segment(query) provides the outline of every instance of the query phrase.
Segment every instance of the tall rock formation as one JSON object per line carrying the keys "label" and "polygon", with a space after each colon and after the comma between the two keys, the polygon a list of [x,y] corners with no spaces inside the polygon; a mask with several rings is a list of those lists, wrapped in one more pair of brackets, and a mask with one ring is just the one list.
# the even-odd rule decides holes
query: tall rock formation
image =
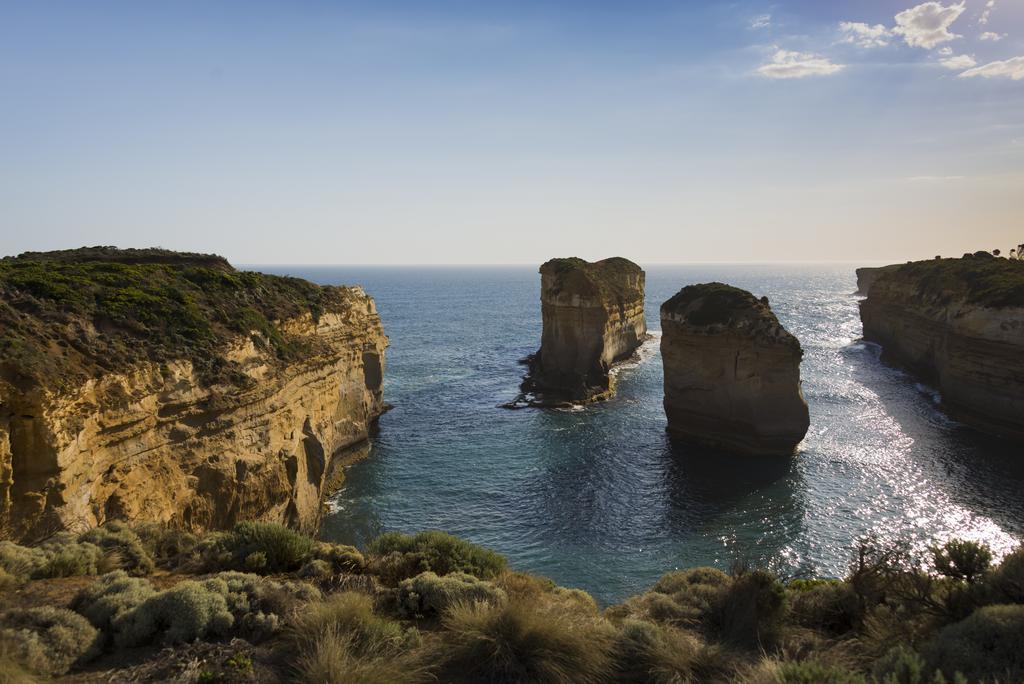
{"label": "tall rock formation", "polygon": [[619,256],[592,263],[576,258],[552,259],[540,267],[543,330],[540,350],[531,358],[529,376],[523,386],[524,391],[533,393],[538,404],[552,404],[593,401],[607,398],[614,393],[613,379],[608,372],[614,363],[630,357],[648,337],[644,313],[645,272],[634,263]]}
{"label": "tall rock formation", "polygon": [[883,359],[905,368],[940,391],[944,409],[955,418],[978,429],[1017,440],[1024,440],[1024,262],[997,258],[982,252],[959,259],[930,260],[895,266],[876,281],[860,307],[865,339],[882,345]]}
{"label": "tall rock formation", "polygon": [[309,529],[318,523],[324,496],[337,479],[342,451],[363,444],[384,407],[382,393],[386,339],[373,300],[358,287],[320,287],[303,280],[236,271],[220,257],[142,250],[94,248],[0,259],[0,521],[21,537],[55,525],[93,525],[113,518],[167,522],[197,529],[223,527],[245,518],[262,518]]}
{"label": "tall rock formation", "polygon": [[801,347],[797,339],[785,330],[771,310],[765,297],[759,300],[746,291],[720,283],[687,286],[661,306],[662,339],[661,348],[664,367],[664,403],[670,434],[725,450],[756,454],[790,455],[809,430],[809,413],[800,388]]}

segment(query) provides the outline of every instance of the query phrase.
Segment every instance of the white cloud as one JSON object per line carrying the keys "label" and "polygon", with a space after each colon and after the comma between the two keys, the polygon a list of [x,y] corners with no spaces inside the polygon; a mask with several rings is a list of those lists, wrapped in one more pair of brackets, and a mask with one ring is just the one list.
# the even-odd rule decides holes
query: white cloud
{"label": "white cloud", "polygon": [[948,69],[957,71],[973,67],[977,64],[976,60],[972,57],[968,55],[957,55],[941,60],[940,64]]}
{"label": "white cloud", "polygon": [[1001,40],[1006,37],[1006,34],[1001,34],[993,32],[984,32],[980,35],[980,39],[983,41],[997,42]]}
{"label": "white cloud", "polygon": [[762,29],[770,27],[772,16],[771,14],[765,14],[754,18],[750,24],[750,29]]}
{"label": "white cloud", "polygon": [[1024,80],[1024,56],[1022,56],[1000,61],[996,61],[964,71],[959,76],[963,78],[977,77],[990,78],[1006,77],[1015,80]]}
{"label": "white cloud", "polygon": [[988,1],[982,14],[979,19],[979,24],[983,25],[987,25],[989,21],[990,15],[996,4],[995,0],[988,0]]}
{"label": "white cloud", "polygon": [[773,54],[772,61],[761,66],[756,70],[764,77],[775,79],[791,79],[812,76],[821,76],[834,74],[843,69],[846,65],[835,64],[827,58],[822,56],[779,49]]}
{"label": "white cloud", "polygon": [[945,7],[940,2],[930,1],[900,12],[895,16],[896,24],[893,32],[903,36],[909,46],[931,49],[960,36],[950,32],[949,28],[966,9],[965,1]]}
{"label": "white cloud", "polygon": [[949,46],[941,48],[937,51],[939,55],[944,56],[949,56],[953,55],[953,49]]}
{"label": "white cloud", "polygon": [[852,44],[865,48],[883,47],[889,44],[889,40],[892,35],[891,31],[883,25],[879,24],[873,26],[862,22],[845,22],[840,22],[840,30],[843,35],[841,42]]}

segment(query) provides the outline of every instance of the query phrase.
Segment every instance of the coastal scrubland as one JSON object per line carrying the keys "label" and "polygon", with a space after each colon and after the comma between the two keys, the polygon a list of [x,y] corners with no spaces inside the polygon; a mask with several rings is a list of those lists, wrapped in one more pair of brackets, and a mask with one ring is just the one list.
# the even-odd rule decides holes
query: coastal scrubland
{"label": "coastal scrubland", "polygon": [[77,534],[65,531],[28,546],[0,541],[0,680],[260,682],[684,682],[937,684],[941,682],[1015,682],[1024,676],[1024,549],[995,562],[986,546],[956,539],[917,554],[903,544],[864,539],[852,550],[849,572],[841,579],[786,578],[740,563],[726,570],[708,567],[672,570],[643,593],[601,608],[588,594],[509,567],[503,556],[439,531],[383,535],[363,550],[316,540],[272,523],[244,522],[227,531],[200,535],[151,524],[134,526],[114,522]]}

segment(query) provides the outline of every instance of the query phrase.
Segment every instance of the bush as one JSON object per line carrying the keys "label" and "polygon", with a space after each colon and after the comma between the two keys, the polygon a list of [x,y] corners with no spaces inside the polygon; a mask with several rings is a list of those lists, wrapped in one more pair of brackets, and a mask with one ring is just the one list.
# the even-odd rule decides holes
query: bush
{"label": "bush", "polygon": [[861,619],[860,604],[856,594],[848,584],[838,581],[825,581],[810,583],[791,583],[788,588],[792,618],[795,623],[805,627],[821,630],[833,635],[845,634],[856,626]]}
{"label": "bush", "polygon": [[[891,649],[885,656],[875,663],[873,670],[874,674],[874,681],[883,684],[947,684],[947,680],[941,671],[935,670],[929,675],[924,658],[908,647],[901,645]],[[956,673],[953,678],[954,684],[966,683],[961,673]]]}
{"label": "bush", "polygon": [[773,643],[781,627],[785,611],[785,591],[773,574],[763,570],[743,571],[728,585],[718,593],[713,608],[712,619],[717,632],[725,640],[741,646],[757,647]]}
{"label": "bush", "polygon": [[196,549],[199,543],[199,537],[185,530],[156,523],[142,523],[134,528],[146,553],[156,562],[171,563],[189,555]]}
{"label": "bush", "polygon": [[444,659],[447,671],[477,681],[486,681],[498,684],[508,682],[569,683],[603,682],[609,679],[613,670],[614,630],[604,620],[560,610],[557,604],[545,605],[535,602],[511,602],[499,605],[480,603],[455,605],[447,612],[444,619],[445,643],[439,656]]}
{"label": "bush", "polygon": [[868,680],[861,675],[840,666],[827,664],[812,660],[800,662],[784,662],[779,665],[777,671],[777,683],[782,684],[868,684]]}
{"label": "bush", "polygon": [[987,576],[985,584],[994,596],[997,603],[1024,603],[1024,548],[1019,548],[1004,558],[1000,565]]}
{"label": "bush", "polygon": [[629,619],[621,624],[614,651],[617,671],[615,681],[635,683],[670,684],[691,681],[695,664],[699,659],[702,643],[693,635],[674,628],[649,622]]}
{"label": "bush", "polygon": [[310,538],[281,525],[275,523],[251,522],[238,523],[229,534],[219,539],[230,554],[231,562],[234,567],[269,572],[289,572],[299,569],[310,552],[314,543]]}
{"label": "bush", "polygon": [[940,575],[956,580],[971,583],[986,572],[990,567],[993,555],[990,549],[987,545],[965,540],[951,539],[940,547],[932,547],[931,552],[935,569]]}
{"label": "bush", "polygon": [[357,647],[354,636],[335,627],[329,627],[323,632],[313,635],[303,642],[295,662],[296,680],[313,684],[416,684],[432,680],[427,669],[415,654],[395,653],[387,649]]}
{"label": "bush", "polygon": [[332,572],[343,573],[360,573],[364,571],[366,564],[365,558],[358,550],[351,546],[322,542],[314,542],[311,551],[312,558],[326,562],[332,568]]}
{"label": "bush", "polygon": [[459,603],[482,602],[497,604],[507,601],[506,593],[492,584],[478,579],[474,576],[458,572],[443,576],[439,576],[432,572],[425,572],[413,578],[402,581],[399,587],[398,595],[400,610],[409,615],[417,616],[436,615],[444,612],[453,605]]}
{"label": "bush", "polygon": [[331,577],[333,573],[332,565],[323,559],[313,559],[304,564],[299,571],[299,576],[303,578],[315,580],[324,579]]}
{"label": "bush", "polygon": [[130,577],[122,570],[102,575],[97,581],[81,590],[72,600],[71,608],[88,619],[93,626],[108,633],[117,619],[140,605],[157,593],[148,580]]}
{"label": "bush", "polygon": [[225,596],[214,579],[212,586],[210,582],[184,581],[170,589],[151,596],[139,605],[114,620],[115,641],[119,647],[131,647],[159,641],[170,644],[188,642],[211,635],[222,636],[228,634],[234,623],[234,617],[228,609]]}
{"label": "bush", "polygon": [[715,568],[705,567],[671,572],[659,579],[649,592],[637,597],[631,597],[625,604],[609,609],[609,615],[616,618],[630,617],[686,627],[696,627],[708,620],[721,592],[731,585],[732,579],[725,573]]}
{"label": "bush", "polygon": [[123,563],[122,569],[133,575],[139,576],[151,573],[155,566],[153,559],[144,547],[139,535],[124,523],[112,521],[100,527],[93,528],[85,533],[79,538],[80,542],[92,544],[101,549],[106,553],[115,553],[119,555]]}
{"label": "bush", "polygon": [[21,546],[8,541],[0,542],[0,567],[19,581],[35,578],[64,577],[96,574],[103,555],[102,550],[92,544],[78,542],[71,533],[60,533],[40,546],[32,548]]}
{"label": "bush", "polygon": [[98,654],[98,632],[86,619],[69,610],[50,607],[38,607],[9,611],[0,616],[0,642],[4,642],[9,657],[27,669],[42,675],[55,676],[65,674],[73,665],[85,663]]}
{"label": "bush", "polygon": [[420,642],[417,630],[404,630],[399,623],[378,615],[374,612],[372,599],[368,595],[352,592],[342,592],[331,596],[322,602],[311,604],[294,617],[291,630],[293,640],[300,644],[313,644],[319,635],[332,631],[340,638],[344,638],[348,651],[357,656],[396,653],[410,648]]}
{"label": "bush", "polygon": [[207,586],[217,590],[225,596],[228,608],[234,618],[236,630],[241,632],[251,639],[257,640],[269,637],[280,629],[285,619],[301,605],[322,598],[318,589],[305,583],[278,583],[256,575],[234,572],[224,572],[212,577]]}
{"label": "bush", "polygon": [[10,541],[0,541],[0,568],[20,582],[26,581],[32,577],[40,567],[44,565],[48,556],[40,549],[21,546]]}
{"label": "bush", "polygon": [[383,535],[370,544],[370,551],[381,557],[377,562],[382,578],[393,583],[429,571],[442,576],[453,572],[462,572],[483,579],[492,579],[506,568],[506,559],[497,553],[439,531],[425,531],[412,535],[389,533]]}
{"label": "bush", "polygon": [[930,665],[940,669],[948,677],[953,677],[958,671],[971,681],[987,680],[1016,681],[1024,680],[1024,606],[1014,605],[995,605],[979,609],[963,621],[945,627],[925,650],[926,658]]}

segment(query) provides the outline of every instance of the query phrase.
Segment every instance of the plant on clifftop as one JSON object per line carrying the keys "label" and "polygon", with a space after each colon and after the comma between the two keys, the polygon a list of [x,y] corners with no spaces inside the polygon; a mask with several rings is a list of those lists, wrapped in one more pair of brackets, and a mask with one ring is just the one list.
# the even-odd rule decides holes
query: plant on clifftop
{"label": "plant on clifftop", "polygon": [[50,607],[36,607],[8,611],[0,616],[0,648],[8,657],[27,669],[42,675],[54,676],[65,674],[72,665],[86,662],[98,654],[98,632],[85,618],[69,610]]}
{"label": "plant on clifftop", "polygon": [[987,571],[991,565],[993,554],[987,545],[971,541],[958,539],[951,539],[941,546],[931,548],[934,567],[939,574],[954,579],[972,583]]}
{"label": "plant on clifftop", "polygon": [[385,581],[395,582],[428,571],[443,575],[453,572],[463,572],[482,579],[492,579],[506,568],[506,559],[497,553],[440,531],[424,531],[411,536],[395,532],[383,534],[369,545],[370,552],[377,556],[375,563],[376,569]]}

